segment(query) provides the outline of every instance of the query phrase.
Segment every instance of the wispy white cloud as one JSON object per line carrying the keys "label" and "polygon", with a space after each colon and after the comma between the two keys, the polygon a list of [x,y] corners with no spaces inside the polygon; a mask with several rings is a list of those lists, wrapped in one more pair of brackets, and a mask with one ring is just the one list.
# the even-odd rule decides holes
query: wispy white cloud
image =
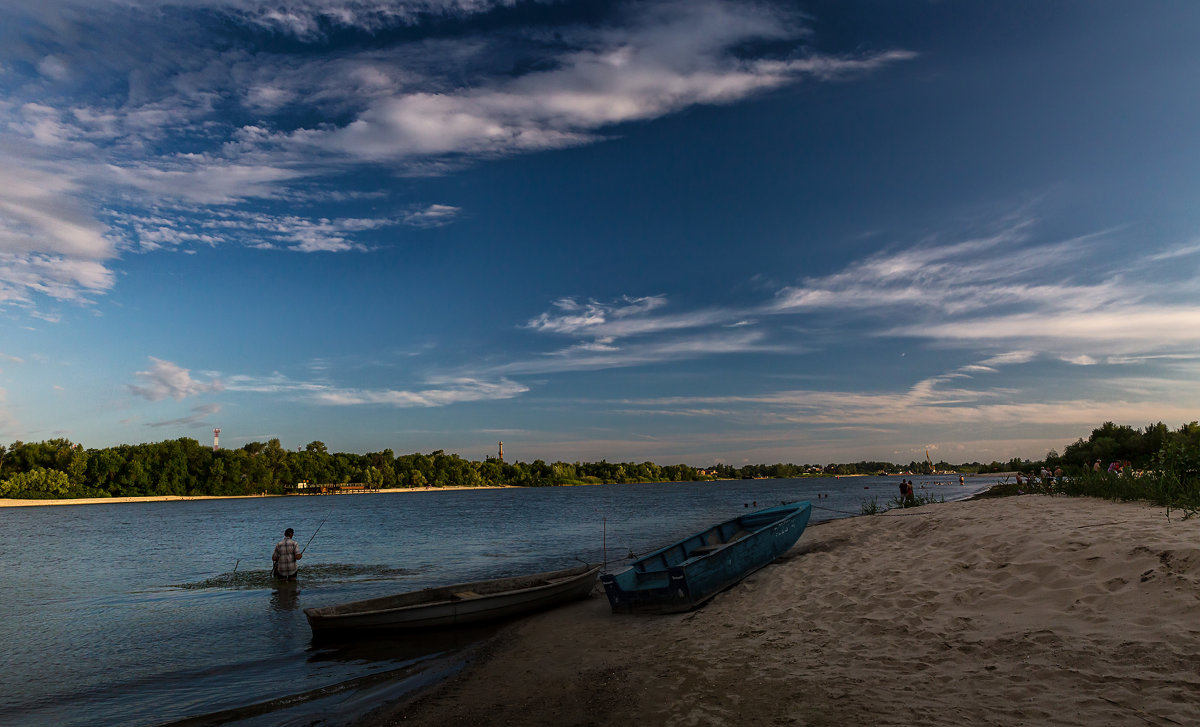
{"label": "wispy white cloud", "polygon": [[991,356],[978,363],[982,366],[996,366],[1028,363],[1036,358],[1036,352],[1027,350],[1017,350]]}
{"label": "wispy white cloud", "polygon": [[236,375],[227,377],[226,388],[229,392],[281,395],[318,404],[332,406],[389,406],[397,408],[432,408],[468,402],[510,399],[529,391],[529,387],[502,377],[483,378],[464,377],[427,380],[423,386],[403,389],[381,387],[377,388],[343,387],[324,381],[297,381],[277,373],[267,377]]}
{"label": "wispy white cloud", "polygon": [[[1082,345],[1111,354],[1126,354],[1167,349],[1182,346],[1193,347],[1200,342],[1200,306],[1129,305],[1125,306],[1105,306],[1089,311],[1057,310],[1052,309],[998,316],[988,316],[944,323],[899,326],[888,331],[894,335],[925,337],[947,341],[1024,342],[1034,341],[1066,351],[1071,351]],[[1087,354],[1077,354],[1070,357],[1076,359]]]}
{"label": "wispy white cloud", "polygon": [[174,419],[151,422],[146,422],[145,426],[156,428],[171,426],[207,427],[205,421],[214,414],[219,413],[222,409],[221,405],[216,403],[197,406],[192,409],[193,413],[187,416]]}
{"label": "wispy white cloud", "polygon": [[[1200,404],[1200,392],[1193,387],[1179,395],[1179,380],[1110,378],[1096,383],[1114,393],[1105,397],[1054,398],[1050,400],[1023,398],[1020,392],[1007,389],[947,387],[945,376],[922,380],[903,391],[787,390],[747,396],[718,396],[672,397],[627,401],[623,412],[661,413],[665,408],[682,415],[706,416],[707,407],[717,407],[723,417],[752,420],[768,426],[818,427],[875,426],[898,432],[915,427],[953,428],[1019,424],[1024,427],[1085,426],[1108,420],[1149,423],[1156,421],[1188,422],[1195,418],[1195,407]],[[1175,399],[1169,392],[1175,388]]]}
{"label": "wispy white cloud", "polygon": [[135,372],[134,376],[142,383],[128,385],[128,391],[133,395],[152,401],[160,401],[169,397],[178,400],[203,393],[223,391],[224,385],[222,381],[214,378],[207,381],[200,381],[192,378],[190,370],[168,361],[150,357],[151,366],[148,370]]}
{"label": "wispy white cloud", "polygon": [[116,255],[115,245],[104,225],[90,215],[77,197],[81,192],[78,185],[65,177],[0,154],[0,303],[9,302],[29,303],[36,294],[63,300],[81,301],[111,289],[115,277],[106,264]]}
{"label": "wispy white cloud", "polygon": [[[1194,347],[1200,340],[1200,304],[1192,304],[1192,279],[1182,279],[1155,265],[1177,256],[1148,256],[1139,260],[1107,253],[1122,250],[1122,230],[1108,230],[1060,241],[1037,241],[1035,220],[1023,218],[989,235],[943,244],[928,242],[908,248],[879,252],[828,275],[805,279],[800,285],[783,288],[766,310],[778,315],[857,317],[858,327],[872,335],[924,339],[949,345],[976,349],[1031,347],[1046,354],[1077,362],[1113,355],[1145,354]],[[1034,354],[1019,350],[1004,356],[1030,360]],[[993,357],[980,362],[981,366],[1013,362]],[[1090,260],[1086,277],[1078,270],[1080,260]],[[1121,265],[1100,263],[1096,261],[1121,260]]]}
{"label": "wispy white cloud", "polygon": [[1192,255],[1200,253],[1200,241],[1190,243],[1171,247],[1148,257],[1150,261],[1156,261],[1168,260]]}
{"label": "wispy white cloud", "polygon": [[797,349],[768,343],[761,331],[734,330],[696,333],[654,340],[604,344],[590,343],[579,344],[541,356],[498,365],[486,370],[491,373],[509,375],[531,375],[632,367],[706,358],[715,356],[754,352],[767,353]]}
{"label": "wispy white cloud", "polygon": [[180,207],[172,217],[160,213],[145,215],[121,213],[110,216],[113,226],[124,230],[129,240],[136,243],[139,250],[146,251],[191,245],[215,246],[225,244],[233,244],[266,249],[294,250],[300,252],[340,252],[352,250],[365,251],[371,249],[355,237],[360,233],[397,225],[401,222],[395,218],[369,218],[315,219],[296,216],[234,210],[201,210]]}
{"label": "wispy white cloud", "polygon": [[638,297],[625,297],[609,304],[592,300],[583,304],[572,298],[562,298],[553,302],[555,312],[545,312],[527,322],[526,327],[538,331],[577,336],[581,335],[610,338],[615,336],[691,327],[695,325],[687,320],[671,320],[660,317],[648,318],[647,314],[666,305],[668,300],[662,295]]}
{"label": "wispy white cloud", "polygon": [[230,204],[252,198],[267,199],[282,196],[287,182],[311,176],[311,172],[287,167],[281,164],[243,163],[206,155],[188,154],[142,162],[107,165],[104,171],[109,181],[157,198],[173,199],[212,205]]}
{"label": "wispy white cloud", "polygon": [[735,57],[731,49],[752,41],[793,39],[803,32],[793,19],[764,7],[706,0],[701,2],[648,4],[623,27],[576,33],[565,38],[581,47],[560,54],[552,68],[509,79],[501,78],[450,93],[443,89],[397,94],[374,102],[352,122],[329,133],[309,131],[291,136],[289,140],[337,153],[376,159],[393,159],[463,153],[486,156],[575,145],[593,140],[598,130],[616,124],[659,117],[693,105],[729,103],[807,76],[828,80],[847,73],[862,72],[913,57],[911,53],[895,52],[857,58],[811,57],[801,61],[746,60]]}
{"label": "wispy white cloud", "polygon": [[428,388],[413,390],[328,388],[315,393],[312,399],[317,403],[336,406],[382,405],[400,408],[420,407],[425,408],[445,406],[467,402],[510,399],[530,390],[527,386],[505,379],[489,381],[463,378],[444,381]]}
{"label": "wispy white cloud", "polygon": [[458,215],[461,211],[459,207],[439,204],[434,204],[405,214],[403,218],[405,224],[416,227],[427,228],[438,227],[450,224]]}

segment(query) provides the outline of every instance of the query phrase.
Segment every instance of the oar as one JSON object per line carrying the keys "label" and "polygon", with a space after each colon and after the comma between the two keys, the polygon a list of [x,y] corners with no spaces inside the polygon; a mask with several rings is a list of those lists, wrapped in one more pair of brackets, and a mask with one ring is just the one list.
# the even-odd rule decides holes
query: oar
{"label": "oar", "polygon": [[310,539],[302,549],[300,555],[302,556],[304,552],[308,546],[312,541],[323,525],[328,519],[328,514],[325,519],[320,523],[318,527],[314,532]]}

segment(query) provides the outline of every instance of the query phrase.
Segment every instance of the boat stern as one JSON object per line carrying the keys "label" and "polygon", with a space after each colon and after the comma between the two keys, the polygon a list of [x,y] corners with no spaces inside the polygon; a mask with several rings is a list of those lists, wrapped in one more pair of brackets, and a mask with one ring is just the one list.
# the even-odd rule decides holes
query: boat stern
{"label": "boat stern", "polygon": [[600,579],[613,613],[665,614],[689,611],[698,605],[689,588],[685,570],[679,567],[673,567],[667,570],[645,573],[631,568],[615,574],[601,574]]}

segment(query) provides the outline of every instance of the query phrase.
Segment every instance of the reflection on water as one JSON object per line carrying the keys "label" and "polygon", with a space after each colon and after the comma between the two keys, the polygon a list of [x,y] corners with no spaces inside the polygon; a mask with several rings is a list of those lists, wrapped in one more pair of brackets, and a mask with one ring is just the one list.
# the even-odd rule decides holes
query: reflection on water
{"label": "reflection on water", "polygon": [[[813,522],[859,511],[863,500],[878,492],[886,503],[895,489],[895,477],[604,486],[139,503],[0,509],[0,602],[6,607],[0,630],[4,667],[0,687],[0,724],[83,726],[96,724],[147,725],[229,710],[406,668],[415,661],[459,648],[482,633],[418,634],[346,644],[315,644],[302,610],[433,586],[556,569],[652,549],[744,511],[743,503],[809,499],[814,503]],[[324,522],[301,562],[298,582],[281,583],[270,578],[270,553],[283,528],[291,525],[302,539]],[[991,483],[981,478],[967,487],[938,487],[951,499],[967,496]]]}
{"label": "reflection on water", "polygon": [[299,599],[300,589],[296,582],[283,581],[278,582],[271,596],[270,603],[271,609],[275,611],[293,611],[297,609],[299,605]]}

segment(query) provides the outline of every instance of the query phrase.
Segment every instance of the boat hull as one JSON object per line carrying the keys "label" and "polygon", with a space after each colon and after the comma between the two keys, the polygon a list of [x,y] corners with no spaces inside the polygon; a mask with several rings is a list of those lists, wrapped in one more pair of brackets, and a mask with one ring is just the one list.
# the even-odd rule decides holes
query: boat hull
{"label": "boat hull", "polygon": [[585,597],[593,590],[600,566],[586,566],[516,577],[456,584],[326,607],[304,609],[314,636],[367,634],[379,631],[445,628],[506,619],[542,610]]}
{"label": "boat hull", "polygon": [[692,610],[772,561],[792,547],[805,529],[811,514],[811,503],[804,502],[770,508],[724,522],[636,560],[625,570],[600,577],[614,613],[674,613]]}

